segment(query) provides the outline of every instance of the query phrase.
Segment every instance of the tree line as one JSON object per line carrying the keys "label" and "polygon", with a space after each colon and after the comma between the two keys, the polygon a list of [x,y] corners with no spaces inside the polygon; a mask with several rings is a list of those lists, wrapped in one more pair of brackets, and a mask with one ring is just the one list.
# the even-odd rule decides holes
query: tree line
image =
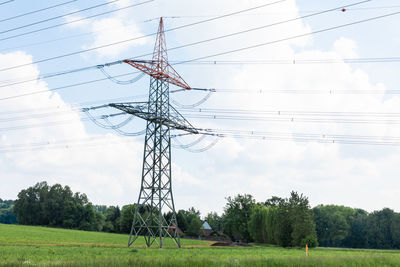
{"label": "tree line", "polygon": [[13,210],[14,206],[14,201],[12,200],[2,200],[0,197],[0,223],[7,224],[15,224],[17,223],[17,219],[14,214]]}
{"label": "tree line", "polygon": [[[301,247],[307,244],[311,247],[319,246],[388,249],[400,249],[400,214],[386,208],[381,210],[370,213],[363,210],[334,205],[321,205],[311,208],[307,197],[292,191],[289,198],[272,197],[264,202],[256,202],[252,196],[247,194],[226,198],[227,202],[222,215],[212,212],[208,213],[202,220],[200,212],[193,207],[187,210],[177,210],[177,216],[178,226],[183,232],[185,236],[200,236],[204,234],[201,228],[204,220],[208,222],[217,236],[223,233],[230,237],[233,241],[265,243],[286,247]],[[92,205],[85,194],[73,193],[69,187],[57,184],[50,186],[44,181],[19,192],[17,201],[4,201],[0,199],[0,223],[16,223],[28,225],[37,225],[94,231],[100,231],[116,233],[129,233],[136,208],[136,204],[123,206],[121,209],[117,206]],[[139,212],[143,213],[147,212],[146,207],[141,207]],[[164,215],[167,220],[173,213],[168,213]]]}

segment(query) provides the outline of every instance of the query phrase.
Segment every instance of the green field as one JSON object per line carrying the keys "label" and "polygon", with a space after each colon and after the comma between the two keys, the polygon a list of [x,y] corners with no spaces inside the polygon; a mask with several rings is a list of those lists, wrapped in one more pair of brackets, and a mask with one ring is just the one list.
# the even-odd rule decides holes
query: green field
{"label": "green field", "polygon": [[391,250],[363,250],[318,248],[310,251],[310,255],[306,257],[303,249],[286,249],[269,246],[255,245],[251,247],[210,247],[211,242],[182,239],[183,248],[177,250],[171,241],[167,242],[166,247],[162,249],[154,248],[145,248],[143,239],[139,240],[134,247],[127,248],[127,235],[90,232],[39,227],[8,225],[0,224],[0,266],[46,266],[50,265],[63,266],[189,266],[321,266],[400,266],[400,252]]}

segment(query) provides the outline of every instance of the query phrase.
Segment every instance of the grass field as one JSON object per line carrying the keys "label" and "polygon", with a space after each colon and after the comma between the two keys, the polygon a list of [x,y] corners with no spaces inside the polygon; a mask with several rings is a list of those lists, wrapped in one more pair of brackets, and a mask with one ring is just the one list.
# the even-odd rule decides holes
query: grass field
{"label": "grass field", "polygon": [[400,266],[400,252],[391,250],[362,250],[318,248],[310,251],[310,255],[306,257],[303,249],[286,249],[269,246],[255,245],[251,247],[210,247],[211,242],[182,239],[183,248],[177,249],[170,240],[164,249],[152,248],[145,248],[143,239],[137,241],[134,247],[127,248],[127,235],[101,233],[28,226],[6,225],[0,224],[0,266],[128,266],[240,266]]}

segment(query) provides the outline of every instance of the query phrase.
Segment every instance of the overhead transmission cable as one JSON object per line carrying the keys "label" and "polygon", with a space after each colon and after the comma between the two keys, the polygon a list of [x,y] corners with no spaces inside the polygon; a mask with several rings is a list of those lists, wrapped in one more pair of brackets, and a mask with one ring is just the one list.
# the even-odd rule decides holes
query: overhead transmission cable
{"label": "overhead transmission cable", "polygon": [[2,5],[12,2],[16,1],[14,0],[7,0],[9,1],[0,2],[0,5]]}
{"label": "overhead transmission cable", "polygon": [[[29,124],[23,125],[19,125],[11,126],[0,128],[1,133],[2,132],[7,131],[22,130],[34,128],[47,127],[57,126],[62,125],[74,123],[76,122],[76,119],[63,119],[65,120],[50,121],[42,123]],[[93,116],[93,119],[97,119],[97,120],[106,118],[110,117],[114,117],[126,115],[127,114],[120,113],[116,113],[114,114],[103,115],[97,116]],[[85,118],[80,118],[80,121],[83,122],[92,121],[92,118],[87,117]]]}
{"label": "overhead transmission cable", "polygon": [[200,134],[215,136],[222,138],[231,138],[254,139],[259,139],[269,141],[284,141],[307,142],[313,142],[337,144],[360,145],[367,145],[390,146],[400,146],[400,138],[398,137],[363,136],[341,135],[310,134],[298,133],[282,133],[264,132],[229,130],[223,130],[207,129],[202,131],[200,129]]}
{"label": "overhead transmission cable", "polygon": [[[399,12],[395,12],[370,18],[357,21],[340,25],[319,30],[314,31],[307,33],[302,34],[288,37],[272,41],[261,43],[254,45],[240,48],[231,50],[210,55],[191,59],[192,60],[183,61],[178,64],[183,64],[189,62],[205,59],[218,56],[230,54],[243,51],[261,47],[268,45],[274,44],[299,38],[307,36],[321,33],[350,26],[356,25],[362,23],[368,22],[400,14],[400,10]],[[182,48],[186,46],[182,46],[178,48]]]}
{"label": "overhead transmission cable", "polygon": [[[168,49],[170,50],[168,51],[175,50],[194,45],[215,40],[238,34],[241,34],[250,31],[273,26],[299,19],[305,17],[298,17],[296,18],[266,25],[259,27],[222,36],[189,44]],[[75,72],[87,70],[104,66],[111,66],[117,64],[122,64],[122,59],[117,61],[111,62],[99,65],[91,66],[78,69],[74,70],[70,70],[63,72],[59,72],[55,75],[51,74],[47,75],[47,77],[47,78],[70,73]],[[166,31],[170,31],[179,29],[185,27],[192,26],[201,23],[229,16],[255,9],[256,8],[264,7],[265,5],[249,9],[243,10],[225,15],[215,18],[194,23],[184,25],[166,30]],[[33,62],[3,69],[0,69],[2,71],[13,69],[20,67],[51,60],[63,57],[77,54],[88,50],[81,50],[81,51],[64,55],[59,56]],[[327,10],[306,16],[308,17],[317,15],[333,11],[339,9],[337,8]],[[195,60],[187,60],[174,63],[174,65],[192,62]],[[357,5],[366,2],[373,0],[367,0],[365,1],[359,2],[348,5],[345,7]],[[135,40],[141,38],[157,34],[153,33],[146,35],[140,37],[134,38]],[[148,53],[137,57],[152,55],[152,53]],[[96,49],[95,47],[90,50]],[[272,3],[266,5],[270,5],[274,3]],[[31,79],[26,81],[32,81]],[[44,74],[43,77],[46,77]]]}
{"label": "overhead transmission cable", "polygon": [[249,60],[216,60],[200,61],[188,62],[184,60],[174,61],[170,61],[173,65],[185,63],[185,65],[281,65],[310,64],[330,64],[353,63],[383,63],[400,62],[400,57],[369,57],[365,58],[345,58],[327,59],[329,58],[321,59],[308,59],[304,58],[296,59],[297,58],[289,59],[283,59]]}
{"label": "overhead transmission cable", "polygon": [[[99,79],[83,82],[58,87],[54,88],[37,91],[30,92],[22,94],[11,96],[0,98],[0,101],[3,100],[13,99],[21,97],[26,96],[44,93],[47,92],[51,92],[60,90],[73,87],[85,85],[102,81],[105,81],[109,79],[107,78],[102,78],[100,79]],[[137,74],[140,72],[138,71],[134,71],[136,72],[132,72],[118,75],[112,76],[113,78],[126,76],[128,75]]]}
{"label": "overhead transmission cable", "polygon": [[[371,112],[341,112],[319,111],[289,111],[273,110],[269,111],[255,110],[210,109],[205,108],[203,109],[180,109],[181,113],[189,118],[228,120],[253,121],[262,121],[285,122],[295,123],[299,122],[316,123],[336,123],[367,124],[400,124],[400,112],[387,113]],[[84,113],[99,126],[108,129],[112,128],[107,119],[113,117],[118,117],[126,114],[120,113],[96,116],[91,115],[90,110],[110,107],[106,103],[104,105],[90,108],[72,108],[64,110],[59,110],[55,111],[51,109],[45,110],[47,112],[32,112],[26,115],[12,116],[5,117],[0,115],[0,122],[20,121],[57,116],[67,115],[71,114]],[[55,124],[69,123],[70,120],[60,120],[44,123],[44,126]],[[120,128],[126,125],[131,120],[125,120],[117,124],[113,128]],[[29,127],[32,125],[18,125],[17,129],[24,129],[25,126]],[[106,124],[102,123],[98,124],[98,120],[104,120]],[[41,124],[35,125],[32,127],[39,127]],[[4,128],[0,130],[8,130],[8,128]]]}
{"label": "overhead transmission cable", "polygon": [[[201,21],[199,22],[191,23],[188,25],[183,25],[176,28],[166,30],[166,31],[170,31],[187,27],[196,25],[201,23],[206,22],[217,19],[223,18],[229,16],[236,15],[240,13],[246,12],[250,10],[254,10],[260,8],[271,5],[271,4],[275,4],[275,2],[273,3],[268,3],[263,5],[248,9],[232,13],[219,16],[210,20]],[[136,37],[133,39],[131,39],[131,41],[155,35],[158,33],[153,33],[145,36],[140,36]],[[84,35],[92,34],[94,32],[89,32],[91,33],[86,33],[74,35],[70,38],[81,36]],[[64,37],[66,38],[61,38],[53,40],[54,41],[60,40],[69,39],[70,37]],[[152,19],[149,19],[141,22],[148,22],[154,20]],[[5,50],[14,49],[12,48],[7,48],[3,49],[0,49],[0,51]],[[43,42],[36,43],[38,44],[50,42],[52,41],[45,41]],[[14,47],[16,48],[27,47],[25,46],[20,46],[18,47]],[[286,0],[281,0],[277,2],[286,1],[288,0]],[[125,26],[129,26],[129,23],[128,25]]]}
{"label": "overhead transmission cable", "polygon": [[[201,133],[201,138],[203,141],[205,136],[213,136],[219,138],[235,138],[251,140],[255,139],[267,141],[284,141],[307,142],[315,142],[333,144],[367,145],[400,146],[400,137],[374,136],[347,135],[327,134],[303,133],[266,132],[260,131],[239,130],[217,129],[196,129]],[[76,147],[74,146],[85,147],[97,144],[99,145],[120,143],[125,141],[129,142],[130,139],[122,140],[123,139],[114,140],[111,138],[103,136],[96,136],[94,137],[71,139],[67,139],[52,141],[47,141],[19,144],[13,144],[0,146],[0,153],[11,152],[33,151],[47,149],[54,149],[58,148],[62,149]],[[177,143],[181,143],[176,137],[181,136],[180,134],[172,135],[171,136]],[[176,145],[174,147],[183,148]]]}
{"label": "overhead transmission cable", "polygon": [[[0,69],[0,71],[4,71],[13,69],[25,66],[49,61],[65,57],[67,57],[87,52],[112,46],[156,35],[158,33],[153,33],[149,34],[120,41],[86,49],[70,53],[48,58],[10,67],[6,68]],[[279,22],[262,26],[248,30],[238,32],[209,39],[188,44],[168,49],[168,51],[179,49],[203,43],[220,39],[261,29],[293,21],[298,20],[302,18],[314,16],[337,10],[338,7],[335,8],[309,15]],[[165,30],[164,32],[168,32],[192,26],[211,21],[246,12],[269,5],[275,4],[288,0],[281,0],[279,1],[270,3],[260,6],[231,13],[217,17],[183,25]],[[339,7],[339,8],[359,5],[373,0],[363,0],[365,1],[358,2],[351,4]],[[137,58],[152,55],[152,53],[147,53],[133,58]],[[106,64],[108,65],[119,64],[121,60],[111,62]],[[195,60],[185,61],[186,62],[194,61]]]}
{"label": "overhead transmission cable", "polygon": [[81,103],[76,103],[66,104],[62,106],[58,106],[42,108],[30,109],[23,109],[4,111],[0,112],[0,117],[6,115],[12,114],[12,115],[16,114],[20,114],[29,113],[30,115],[34,113],[35,112],[41,112],[45,111],[52,112],[57,112],[63,109],[64,108],[68,110],[80,110],[84,107],[97,104],[107,104],[111,102],[115,102],[126,101],[134,99],[142,99],[148,97],[148,94],[143,94],[141,95],[136,95],[124,97],[103,99],[101,100],[90,101],[86,101]]}
{"label": "overhead transmission cable", "polygon": [[[58,24],[42,28],[19,34],[6,37],[0,38],[0,41],[3,41],[18,37],[27,35],[29,34],[38,32],[66,25],[73,23],[78,22],[89,19],[95,17],[104,15],[108,14],[122,10],[138,6],[149,3],[154,1],[156,0],[148,0],[146,1],[119,8],[109,11],[108,11],[93,15],[78,19],[73,20]],[[0,32],[0,33],[4,33],[11,30],[7,30],[7,31]],[[119,1],[121,0],[117,0],[115,1]]]}
{"label": "overhead transmission cable", "polygon": [[[371,117],[376,118],[391,119],[395,118],[400,120],[400,112],[354,112],[350,111],[346,112],[326,111],[313,111],[279,110],[257,110],[235,109],[223,109],[201,108],[178,108],[181,112],[185,112],[189,115],[193,115],[203,114],[215,116],[224,115],[239,115],[266,116],[264,115],[273,116],[302,116],[325,117],[331,117],[344,118],[349,117],[360,118]],[[20,111],[20,113],[29,113],[26,115],[21,115],[9,117],[10,116],[4,117],[6,115],[14,115],[15,111],[0,113],[0,122],[6,122],[48,117],[61,115],[70,113],[83,112],[104,108],[109,108],[108,101],[104,100],[100,102],[108,102],[100,106],[88,108],[84,108],[77,106],[66,106],[64,110],[63,107],[55,107],[39,109],[29,109]],[[113,117],[122,115],[125,113],[118,113],[113,115]]]}
{"label": "overhead transmission cable", "polygon": [[104,147],[104,145],[112,145],[120,143],[127,143],[131,142],[130,139],[125,138],[123,139],[120,138],[117,140],[114,138],[99,136],[95,136],[97,137],[92,137],[76,139],[68,139],[52,141],[47,141],[31,143],[21,144],[15,144],[0,146],[0,153],[12,153],[17,152],[36,151],[52,149],[60,149],[83,148],[89,148]]}
{"label": "overhead transmission cable", "polygon": [[[20,45],[8,47],[0,48],[0,51],[5,51],[9,50],[18,49],[29,47],[36,46],[49,43],[66,40],[75,38],[83,36],[91,35],[97,33],[102,33],[111,31],[115,29],[114,27],[108,27],[101,30],[99,30],[93,31],[70,35],[68,36],[52,39],[44,40],[37,42]],[[134,23],[124,24],[125,28],[126,27],[138,24],[136,22]],[[148,21],[140,21],[142,22],[137,22],[140,23],[144,23]]]}
{"label": "overhead transmission cable", "polygon": [[[59,38],[41,41],[39,42],[22,45],[18,46],[2,48],[0,51],[3,51],[28,47],[40,45],[50,43],[78,37],[88,35],[99,32],[104,32],[112,30],[112,28],[105,28],[98,31],[92,32],[88,32],[77,34],[67,36]],[[185,16],[180,15],[170,16],[163,16],[164,19],[170,19],[191,18],[195,18],[214,17],[219,15],[217,13],[213,15],[209,15]],[[399,8],[400,5],[395,5],[393,6],[379,6],[364,8],[346,8],[346,11],[362,10],[375,9],[373,10],[380,9]],[[260,13],[258,14],[238,14],[244,16],[253,16],[257,15],[264,16],[272,13]],[[299,13],[313,13],[323,11],[321,10],[317,10],[301,11],[300,9]],[[153,21],[159,18],[154,18],[141,21],[138,23],[145,23]],[[337,9],[338,12],[343,12],[343,9]],[[129,26],[134,24],[127,24],[124,26]]]}
{"label": "overhead transmission cable", "polygon": [[122,0],[112,0],[110,1],[105,2],[107,3],[100,4],[79,10],[64,14],[53,17],[38,21],[27,24],[9,29],[1,31],[0,30],[0,34],[1,34],[14,31],[20,29],[44,23],[50,21],[68,16],[79,13],[89,10],[97,8],[116,2],[120,1]]}
{"label": "overhead transmission cable", "polygon": [[[1,69],[0,70],[1,71],[18,68],[20,67],[34,64],[48,61],[56,59],[70,56],[103,48],[116,45],[123,43],[132,41],[157,35],[157,31],[153,33],[136,37],[104,45],[87,49],[82,50],[66,54],[57,56],[28,63],[7,68]],[[183,25],[168,29],[164,30],[164,32],[168,32],[184,28],[189,27],[216,20],[227,17],[257,9],[275,4],[283,2],[289,0],[281,0],[269,3],[258,6],[251,8],[245,9],[231,13],[223,15],[213,18],[200,21]],[[373,1],[369,0],[367,1]]]}
{"label": "overhead transmission cable", "polygon": [[400,117],[400,112],[368,112],[338,111],[310,111],[288,110],[263,110],[241,109],[233,109],[211,108],[194,108],[196,109],[188,108],[179,108],[185,112],[198,113],[208,113],[212,112],[214,114],[261,114],[266,115],[264,114],[271,115],[311,115],[324,116],[328,115],[343,116],[376,116],[383,117],[387,116]]}
{"label": "overhead transmission cable", "polygon": [[4,19],[0,19],[0,22],[2,22],[18,18],[29,15],[51,9],[65,5],[78,1],[79,0],[72,0],[64,2],[54,5],[50,6],[36,10],[25,13],[18,15],[10,17]]}
{"label": "overhead transmission cable", "polygon": [[[281,42],[302,37],[309,35],[314,34],[320,33],[357,24],[374,20],[391,16],[400,14],[400,12],[395,12],[393,13],[362,20],[337,26],[316,31],[299,35],[294,36],[281,39],[264,43],[232,50],[211,55],[205,56],[184,61],[183,61],[174,65],[180,64],[184,64],[195,61],[218,56],[237,52],[255,48],[264,46]],[[0,99],[2,100],[24,96],[33,94],[40,93],[39,91],[35,92],[25,94],[3,98]],[[29,63],[25,64],[11,67],[5,69],[1,69],[0,71],[3,71],[17,68],[33,64],[34,63]],[[123,61],[117,61],[105,64],[106,65],[110,65],[119,64]],[[187,44],[189,45],[179,46],[181,48],[194,44]],[[99,81],[99,80],[91,81],[86,83],[89,83]],[[142,56],[150,55],[151,54],[146,54]],[[96,65],[91,68],[97,67]],[[168,50],[173,50],[173,48]],[[86,84],[85,82],[81,84]],[[58,56],[61,57],[63,56]],[[87,67],[90,68],[92,67]],[[64,88],[66,87],[61,87]]]}
{"label": "overhead transmission cable", "polygon": [[400,119],[395,119],[379,118],[373,119],[351,118],[338,118],[334,117],[322,118],[315,118],[311,116],[278,116],[280,115],[272,116],[268,116],[234,115],[226,115],[204,114],[197,114],[183,113],[182,115],[186,116],[187,118],[204,119],[239,121],[253,121],[278,122],[301,123],[334,123],[357,124],[375,124],[400,125]]}
{"label": "overhead transmission cable", "polygon": [[[169,61],[174,65],[180,64],[189,65],[253,65],[251,64],[260,65],[288,64],[292,65],[299,64],[329,64],[352,63],[395,63],[400,62],[400,57],[376,57],[378,58],[369,57],[367,58],[359,58],[327,59],[291,59],[269,60],[233,60],[229,61],[223,60],[197,61],[192,61],[188,62],[187,60],[175,61]],[[106,77],[118,84],[127,84],[135,82],[135,78],[125,81],[118,80],[116,78],[133,74],[141,72],[129,73],[116,76],[111,75],[105,70],[105,66],[109,66],[108,63],[75,69],[56,72],[39,75],[39,77],[32,78],[28,77],[24,80],[18,79],[0,81],[0,88],[35,81],[39,79],[46,79],[69,74],[95,69],[100,69]],[[235,93],[237,89],[218,89],[218,92],[227,92],[230,90]],[[197,90],[209,91],[215,89],[191,88]],[[286,93],[294,90],[285,90]],[[122,64],[122,60],[118,62]],[[396,89],[395,91],[392,93],[396,93]]]}
{"label": "overhead transmission cable", "polygon": [[209,88],[192,88],[192,90],[197,91],[205,91],[211,93],[226,93],[249,94],[323,94],[327,95],[346,94],[366,94],[400,94],[400,90],[391,90],[369,89],[333,89],[335,88],[329,89],[251,89],[253,88],[245,89],[231,89],[223,88],[225,89]]}

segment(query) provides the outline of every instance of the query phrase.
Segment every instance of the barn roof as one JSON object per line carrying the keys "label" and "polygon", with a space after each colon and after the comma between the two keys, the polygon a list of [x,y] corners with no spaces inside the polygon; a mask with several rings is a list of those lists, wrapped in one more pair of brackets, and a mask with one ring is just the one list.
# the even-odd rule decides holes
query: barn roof
{"label": "barn roof", "polygon": [[212,230],[211,226],[209,225],[207,221],[204,221],[203,225],[202,225],[201,229],[206,230]]}

